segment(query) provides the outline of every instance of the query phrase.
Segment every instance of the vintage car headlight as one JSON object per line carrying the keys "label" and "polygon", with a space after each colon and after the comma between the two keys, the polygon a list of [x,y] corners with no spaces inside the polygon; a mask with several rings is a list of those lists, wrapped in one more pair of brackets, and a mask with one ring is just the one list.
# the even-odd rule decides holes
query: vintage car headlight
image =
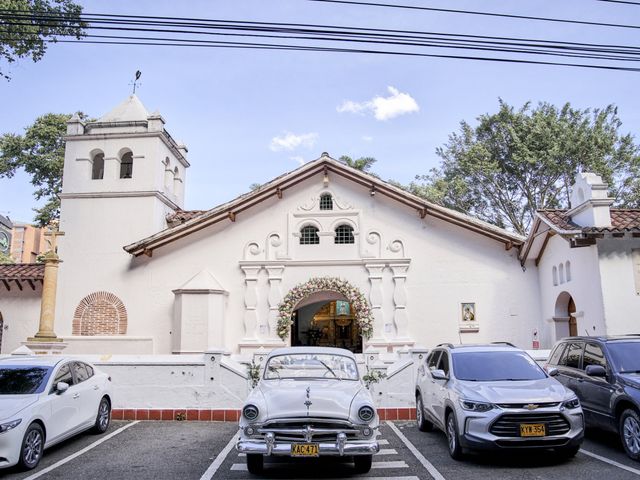
{"label": "vintage car headlight", "polygon": [[242,412],[244,416],[247,420],[251,421],[255,420],[258,416],[259,414],[259,410],[255,405],[249,404],[244,407]]}
{"label": "vintage car headlight", "polygon": [[21,423],[21,419],[18,419],[13,421],[6,423],[0,425],[0,433],[3,433],[12,429],[16,427]]}
{"label": "vintage car headlight", "polygon": [[489,403],[472,401],[470,400],[460,399],[460,403],[461,407],[465,410],[470,411],[481,413],[486,412],[494,408],[493,404]]}
{"label": "vintage car headlight", "polygon": [[373,408],[369,406],[362,406],[358,411],[358,416],[362,421],[366,422],[370,422],[375,416],[375,412]]}
{"label": "vintage car headlight", "polygon": [[563,402],[563,407],[567,408],[568,409],[576,409],[580,407],[580,403],[579,398],[575,397],[570,399]]}

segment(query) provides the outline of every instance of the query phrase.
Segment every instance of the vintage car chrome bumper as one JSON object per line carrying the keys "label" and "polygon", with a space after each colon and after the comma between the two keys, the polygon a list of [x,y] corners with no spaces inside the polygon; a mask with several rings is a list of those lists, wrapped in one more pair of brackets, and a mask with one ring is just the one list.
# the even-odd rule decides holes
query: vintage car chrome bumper
{"label": "vintage car chrome bumper", "polygon": [[[379,446],[378,442],[374,440],[368,441],[347,441],[346,438],[337,438],[336,442],[313,442],[318,444],[319,456],[342,456],[365,455],[373,455],[379,451]],[[267,438],[266,440],[248,439],[241,439],[236,443],[236,450],[243,453],[279,456],[291,456],[292,444],[297,442],[283,441],[271,441]]]}

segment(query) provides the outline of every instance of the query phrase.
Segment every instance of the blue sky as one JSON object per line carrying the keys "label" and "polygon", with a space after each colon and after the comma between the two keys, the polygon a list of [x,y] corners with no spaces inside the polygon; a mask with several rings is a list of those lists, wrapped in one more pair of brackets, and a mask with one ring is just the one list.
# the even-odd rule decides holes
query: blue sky
{"label": "blue sky", "polygon": [[[53,44],[39,63],[23,60],[10,66],[11,82],[0,81],[0,132],[20,132],[42,113],[82,111],[98,118],[129,96],[134,71],[143,71],[138,95],[149,111],[160,110],[172,136],[188,145],[191,167],[187,173],[186,209],[207,209],[247,191],[251,183],[262,183],[328,151],[331,155],[372,156],[379,159],[373,170],[383,178],[407,183],[440,162],[435,152],[464,119],[472,123],[480,114],[497,111],[498,97],[515,106],[542,101],[584,108],[617,104],[624,132],[640,134],[640,73],[438,59],[351,54],[158,47]],[[81,1],[86,12],[212,18],[234,20],[328,24],[363,27],[535,38],[581,42],[640,45],[640,30],[579,26],[407,10],[319,3],[304,0],[132,1],[113,0],[109,2]],[[395,3],[640,25],[640,7],[591,0],[441,1],[402,0]],[[27,175],[21,172],[11,179],[0,179],[0,212],[18,221],[31,221],[35,204]]]}

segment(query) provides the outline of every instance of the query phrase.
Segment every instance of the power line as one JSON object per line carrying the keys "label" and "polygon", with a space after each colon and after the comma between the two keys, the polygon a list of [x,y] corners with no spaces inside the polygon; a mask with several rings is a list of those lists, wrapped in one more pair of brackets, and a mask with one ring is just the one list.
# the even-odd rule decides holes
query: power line
{"label": "power line", "polygon": [[[429,11],[447,13],[487,16],[492,17],[518,19],[573,24],[604,27],[636,29],[640,29],[640,25],[634,25],[586,21],[546,17],[542,17],[508,14],[487,12],[467,10],[451,9],[410,5],[393,4],[351,0],[306,0],[306,1],[326,3],[330,3],[377,7]],[[600,0],[603,1],[615,1],[613,0]]]}
{"label": "power line", "polygon": [[624,4],[632,5],[636,6],[640,6],[640,2],[636,2],[627,0],[595,0],[597,1],[613,3]]}

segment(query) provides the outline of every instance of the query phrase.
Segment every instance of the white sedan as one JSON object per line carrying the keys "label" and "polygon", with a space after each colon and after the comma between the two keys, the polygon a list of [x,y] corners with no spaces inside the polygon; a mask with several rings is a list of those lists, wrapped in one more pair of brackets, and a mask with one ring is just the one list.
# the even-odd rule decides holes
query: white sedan
{"label": "white sedan", "polygon": [[52,357],[39,356],[0,358],[0,469],[18,464],[23,470],[37,467],[45,449],[91,427],[98,433],[104,433],[109,426],[111,410],[111,381],[108,375],[97,370],[88,363],[58,356]]}
{"label": "white sedan", "polygon": [[265,361],[264,374],[256,387],[247,398],[240,421],[240,438],[236,445],[237,450],[246,454],[247,465],[249,473],[261,473],[264,456],[313,457],[328,456],[353,457],[357,473],[367,473],[371,467],[372,457],[380,449],[376,438],[379,421],[371,395],[360,379],[354,355],[347,350],[335,348],[305,347],[292,347],[273,350]]}

